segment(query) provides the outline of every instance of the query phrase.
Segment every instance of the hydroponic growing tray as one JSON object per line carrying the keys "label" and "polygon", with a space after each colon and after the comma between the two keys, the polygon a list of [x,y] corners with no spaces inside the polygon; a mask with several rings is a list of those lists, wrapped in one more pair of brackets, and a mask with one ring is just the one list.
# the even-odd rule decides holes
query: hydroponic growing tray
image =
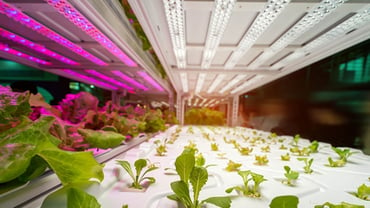
{"label": "hydroponic growing tray", "polygon": [[[300,198],[298,207],[308,208],[328,202],[336,204],[343,202],[370,207],[370,202],[356,197],[350,192],[356,192],[358,187],[363,184],[370,185],[370,156],[363,154],[360,150],[350,149],[354,154],[349,157],[347,163],[342,167],[328,167],[328,156],[337,161],[338,156],[332,149],[331,144],[319,142],[318,152],[309,154],[309,156],[299,156],[289,151],[293,144],[293,137],[285,136],[272,137],[271,133],[244,128],[239,128],[196,126],[173,126],[165,132],[158,135],[106,163],[104,170],[105,178],[101,187],[90,191],[98,200],[104,208],[120,208],[126,204],[131,208],[174,208],[178,207],[177,203],[168,199],[168,195],[172,194],[170,183],[180,179],[173,170],[175,161],[189,142],[194,143],[205,159],[207,164],[214,164],[215,166],[208,167],[209,178],[200,195],[200,200],[213,196],[232,196],[232,202],[231,207],[239,208],[246,207],[268,207],[274,197],[284,195],[294,195]],[[151,162],[159,165],[159,169],[147,174],[156,178],[156,182],[143,191],[127,190],[127,188],[132,181],[122,167],[117,164],[116,160],[128,160],[132,164],[139,158],[148,158]],[[235,172],[229,172],[225,170],[229,160],[242,164],[239,170],[249,170],[262,175],[268,180],[260,184],[261,197],[257,198],[240,196],[234,191],[229,194],[224,190],[233,186],[242,184],[242,178]],[[157,156],[155,140],[170,140],[177,130],[178,137],[173,144],[167,144],[167,153],[163,156]],[[300,175],[294,186],[289,186],[283,183],[284,177],[284,166],[288,166],[293,170],[298,171]],[[253,151],[248,155],[244,156],[239,153],[229,141],[234,140],[244,147],[252,147]],[[309,174],[305,173],[303,169],[304,163],[296,158],[314,158],[312,166],[313,172]],[[255,155],[266,155],[269,161],[266,165],[256,165]],[[296,144],[299,149],[310,145],[312,141],[300,138]],[[211,142],[219,144],[219,151],[211,151]],[[281,155],[290,154],[290,161],[282,161]],[[271,148],[269,152],[262,151],[267,145]],[[281,149],[282,145],[288,149]],[[210,204],[206,207],[215,207]],[[117,169],[120,173],[117,176]]]}

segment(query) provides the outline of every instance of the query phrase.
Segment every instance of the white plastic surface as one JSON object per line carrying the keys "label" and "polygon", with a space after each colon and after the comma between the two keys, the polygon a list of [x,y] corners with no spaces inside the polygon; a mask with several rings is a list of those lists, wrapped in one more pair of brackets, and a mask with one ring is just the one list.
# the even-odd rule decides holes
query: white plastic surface
{"label": "white plastic surface", "polygon": [[[105,191],[97,196],[103,208],[121,208],[123,204],[128,204],[130,208],[177,208],[177,203],[167,199],[166,196],[171,194],[170,183],[180,178],[165,168],[174,168],[174,162],[176,158],[190,141],[194,142],[206,160],[206,164],[216,164],[208,168],[209,180],[201,192],[200,199],[204,199],[213,196],[233,196],[231,208],[256,207],[268,207],[274,197],[282,195],[295,195],[299,197],[299,208],[307,208],[327,202],[335,203],[346,202],[370,207],[370,202],[359,199],[349,193],[357,191],[357,187],[363,184],[370,185],[370,156],[364,154],[359,150],[351,149],[357,153],[351,156],[345,166],[334,168],[326,166],[329,156],[335,160],[339,158],[331,148],[331,144],[320,143],[319,153],[313,153],[307,158],[314,158],[312,169],[315,171],[311,174],[305,174],[303,170],[304,162],[296,160],[297,156],[289,152],[291,145],[292,137],[284,136],[278,138],[285,138],[284,143],[277,142],[277,139],[268,139],[269,132],[257,131],[257,135],[253,134],[251,129],[239,128],[192,126],[194,133],[189,133],[188,126],[181,127],[181,131],[178,138],[174,144],[167,144],[167,152],[165,156],[156,156],[155,144],[153,142],[158,139],[163,140],[170,137],[171,133],[176,131],[176,126],[132,149],[115,160],[127,160],[132,163],[139,158],[147,158],[154,163],[159,163],[160,168],[147,175],[156,178],[156,183],[151,185],[145,192],[132,192],[122,191],[122,187],[127,186],[131,181],[127,174],[114,160],[108,162],[105,168],[105,180],[110,182],[103,182]],[[225,193],[225,189],[237,185],[242,185],[242,178],[235,172],[228,172],[224,170],[229,160],[243,164],[240,170],[249,170],[263,175],[268,180],[261,184],[261,198],[239,197],[235,191],[229,194]],[[251,146],[249,140],[245,141],[241,135],[252,138],[258,136],[265,139],[267,143],[259,143],[253,146],[253,152],[248,156],[242,156],[232,145],[224,142],[224,136],[227,140],[234,139],[244,147]],[[284,177],[284,165],[290,166],[292,170],[299,171],[300,175],[295,186],[288,186],[280,182]],[[260,166],[255,164],[255,155],[267,155],[269,161],[267,165]],[[206,140],[203,134],[208,134],[219,146],[219,152],[211,151],[211,141]],[[300,139],[298,144],[300,148],[309,145],[311,141],[304,139]],[[116,167],[120,168],[120,182],[117,182],[113,172]],[[290,161],[282,161],[280,156],[288,152],[291,157]],[[270,152],[262,152],[260,147],[265,147],[268,143],[270,147]],[[225,153],[225,159],[220,158],[217,154],[221,152]],[[289,148],[285,150],[279,149],[281,143]]]}

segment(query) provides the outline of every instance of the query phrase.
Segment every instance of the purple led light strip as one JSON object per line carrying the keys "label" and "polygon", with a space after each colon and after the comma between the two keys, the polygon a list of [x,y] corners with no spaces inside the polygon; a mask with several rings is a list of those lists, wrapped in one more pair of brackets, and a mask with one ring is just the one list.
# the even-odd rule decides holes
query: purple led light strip
{"label": "purple led light strip", "polygon": [[41,64],[46,65],[51,65],[51,63],[46,61],[29,55],[24,53],[8,47],[7,45],[0,43],[0,50],[16,56],[21,57],[28,60]]}
{"label": "purple led light strip", "polygon": [[164,91],[164,89],[153,79],[146,73],[142,71],[138,71],[137,73],[147,81],[154,87],[160,91]]}
{"label": "purple led light strip", "polygon": [[108,65],[108,64],[96,57],[86,51],[81,47],[75,44],[63,37],[56,33],[30,17],[26,15],[19,10],[8,4],[0,0],[0,13],[2,13],[6,15],[16,21],[22,24],[43,35],[63,46],[76,53],[82,56],[96,64],[103,66]]}
{"label": "purple led light strip", "polygon": [[97,80],[89,77],[85,75],[78,73],[69,69],[62,69],[63,72],[70,74],[77,77],[81,78],[90,82],[91,83],[93,83],[109,89],[114,90],[118,90],[118,87],[114,86],[108,84]]}
{"label": "purple led light strip", "polygon": [[79,65],[79,63],[60,55],[54,52],[49,50],[42,45],[35,43],[20,36],[13,33],[2,28],[0,28],[0,35],[3,37],[23,45],[34,50],[39,52],[56,59],[67,64],[74,65]]}
{"label": "purple led light strip", "polygon": [[109,51],[117,57],[124,63],[128,66],[135,67],[138,65],[131,59],[121,50],[108,38],[102,33],[86,18],[80,13],[70,4],[64,0],[45,0],[48,4],[52,6],[58,11],[62,14],[74,24],[87,33],[91,37],[98,42],[103,46]]}
{"label": "purple led light strip", "polygon": [[83,70],[86,72],[96,77],[107,81],[113,84],[124,88],[131,91],[135,89],[118,81],[109,77],[105,76],[105,75],[94,70]]}
{"label": "purple led light strip", "polygon": [[114,74],[124,80],[128,82],[145,91],[149,90],[148,89],[148,88],[141,84],[136,81],[130,77],[126,75],[120,71],[116,70],[117,71],[110,71]]}

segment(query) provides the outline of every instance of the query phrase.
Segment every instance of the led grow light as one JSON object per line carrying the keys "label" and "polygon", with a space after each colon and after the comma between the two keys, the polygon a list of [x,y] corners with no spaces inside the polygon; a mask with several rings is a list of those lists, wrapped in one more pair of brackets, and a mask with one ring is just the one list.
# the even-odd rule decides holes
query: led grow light
{"label": "led grow light", "polygon": [[185,68],[186,66],[186,51],[185,44],[184,21],[184,11],[183,7],[182,0],[163,0],[164,5],[165,9],[166,17],[169,28],[171,39],[173,45],[173,49],[176,57],[178,67],[181,68]]}
{"label": "led grow light", "polygon": [[213,82],[209,88],[207,92],[208,93],[212,93],[221,82],[222,82],[226,75],[224,74],[219,74]]}
{"label": "led grow light", "polygon": [[329,43],[334,40],[345,35],[349,32],[353,30],[361,27],[366,24],[370,21],[370,6],[366,6],[366,7],[359,10],[356,15],[353,16],[348,19],[330,30],[324,34],[312,41],[307,44],[301,48],[296,50],[295,52],[284,58],[284,59],[272,66],[273,69],[277,69],[282,67],[286,65],[290,61],[303,57],[305,54],[309,53],[322,46]]}
{"label": "led grow light", "polygon": [[121,87],[131,91],[135,89],[118,81],[105,75],[94,70],[83,70],[86,72],[96,77],[107,81],[113,84]]}
{"label": "led grow light", "polygon": [[239,86],[231,91],[230,93],[233,94],[240,91],[253,84],[256,83],[256,82],[261,80],[264,76],[262,75],[257,75],[252,78],[248,80],[244,83]]}
{"label": "led grow light", "polygon": [[216,50],[224,33],[224,31],[231,15],[233,7],[234,7],[236,0],[216,0],[215,3],[215,8],[213,12],[212,13],[212,17],[209,25],[207,37],[201,66],[204,69],[209,67],[214,56],[216,52]]}
{"label": "led grow light", "polygon": [[13,55],[16,56],[26,59],[33,62],[45,65],[51,65],[51,63],[46,61],[24,53],[17,50],[11,48],[4,44],[0,43],[0,50]]}
{"label": "led grow light", "polygon": [[238,75],[225,86],[220,90],[220,93],[223,93],[228,90],[239,82],[247,76],[248,75],[242,74],[240,74]]}
{"label": "led grow light", "polygon": [[101,65],[106,65],[108,64],[94,56],[86,51],[81,47],[75,44],[58,34],[43,25],[25,14],[11,5],[8,4],[2,1],[0,1],[0,13],[4,14],[10,18],[45,36],[50,39],[67,48],[75,53],[76,53],[91,61],[96,64]]}
{"label": "led grow light", "polygon": [[255,60],[250,66],[253,70],[263,63],[275,54],[284,48],[290,43],[303,34],[309,29],[313,27],[313,26],[317,24],[329,14],[333,12],[337,8],[341,5],[348,0],[325,0],[320,3],[311,9],[305,16],[288,31],[281,37],[271,45],[271,47]]}
{"label": "led grow light", "polygon": [[36,51],[51,57],[67,64],[74,65],[78,65],[80,64],[76,62],[57,53],[49,50],[42,45],[38,44],[20,36],[13,33],[9,31],[2,28],[0,28],[0,36],[1,36],[8,39],[23,45]]}
{"label": "led grow light", "polygon": [[101,32],[86,18],[71,5],[67,1],[63,0],[46,0],[47,3],[55,8],[58,12],[62,14],[68,19],[75,25],[85,32],[92,38],[98,42],[104,47],[111,53],[117,57],[124,63],[128,66],[135,67],[138,65],[131,59],[120,49],[108,38]]}
{"label": "led grow light", "polygon": [[204,83],[206,74],[204,73],[200,73],[198,76],[198,78],[196,86],[195,93],[199,93],[201,90]]}
{"label": "led grow light", "polygon": [[160,91],[164,91],[164,89],[151,77],[145,72],[143,71],[138,71],[137,73],[148,82],[154,87],[158,90]]}
{"label": "led grow light", "polygon": [[263,12],[260,13],[252,24],[250,28],[244,36],[240,42],[236,50],[232,54],[230,58],[225,65],[225,69],[230,69],[234,67],[239,60],[252,46],[258,38],[283,10],[290,1],[291,0],[269,0],[264,9]]}
{"label": "led grow light", "polygon": [[114,74],[122,79],[143,90],[146,91],[148,90],[148,88],[135,80],[121,72],[121,71],[116,70],[114,71],[110,71]]}
{"label": "led grow light", "polygon": [[181,72],[183,73],[180,73],[180,77],[183,90],[183,92],[186,92],[184,93],[188,92],[189,88],[188,90],[188,85],[187,74],[185,72]]}
{"label": "led grow light", "polygon": [[68,69],[62,69],[62,71],[69,74],[77,77],[82,79],[86,81],[90,84],[98,85],[104,88],[107,88],[111,90],[118,90],[118,87],[100,81],[87,76],[76,72],[72,70]]}

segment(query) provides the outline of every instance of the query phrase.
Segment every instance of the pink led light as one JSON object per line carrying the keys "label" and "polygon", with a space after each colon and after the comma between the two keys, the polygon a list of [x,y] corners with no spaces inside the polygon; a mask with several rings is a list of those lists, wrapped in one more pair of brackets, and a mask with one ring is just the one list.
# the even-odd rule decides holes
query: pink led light
{"label": "pink led light", "polygon": [[79,63],[60,55],[54,52],[49,50],[42,45],[38,44],[24,38],[13,33],[2,28],[0,28],[0,35],[3,37],[23,45],[34,50],[39,52],[56,59],[67,64],[74,65],[79,65]]}
{"label": "pink led light", "polygon": [[98,42],[103,46],[109,51],[117,57],[124,63],[129,66],[134,67],[138,65],[131,59],[121,50],[108,38],[102,33],[87,19],[80,13],[70,4],[64,0],[46,0],[48,4],[52,6],[67,18],[74,24],[87,33],[91,37]]}
{"label": "pink led light", "polygon": [[106,76],[105,75],[94,70],[83,70],[86,72],[94,76],[107,81],[113,84],[124,88],[131,91],[135,89],[131,87],[120,82],[119,82],[116,80]]}
{"label": "pink led light", "polygon": [[148,88],[141,84],[136,81],[130,77],[126,75],[120,71],[116,70],[117,71],[110,71],[114,74],[124,80],[128,82],[145,91],[149,90],[148,89]]}
{"label": "pink led light", "polygon": [[154,87],[160,91],[164,91],[164,89],[153,79],[146,73],[142,71],[138,71],[137,73],[147,81]]}
{"label": "pink led light", "polygon": [[0,13],[4,14],[16,21],[47,37],[52,40],[74,52],[80,55],[96,64],[103,66],[108,65],[108,64],[86,51],[81,47],[75,44],[63,37],[51,30],[35,20],[21,12],[21,11],[2,1],[0,1]]}
{"label": "pink led light", "polygon": [[21,57],[30,61],[32,61],[40,64],[47,65],[51,65],[51,63],[46,61],[29,55],[16,50],[8,47],[7,45],[0,43],[0,50],[1,50],[8,53],[16,56]]}
{"label": "pink led light", "polygon": [[72,75],[83,79],[91,83],[93,83],[101,86],[102,87],[107,88],[113,90],[118,90],[118,87],[114,86],[108,84],[97,80],[89,77],[85,75],[78,73],[69,69],[62,69],[63,72],[64,70],[64,72]]}

